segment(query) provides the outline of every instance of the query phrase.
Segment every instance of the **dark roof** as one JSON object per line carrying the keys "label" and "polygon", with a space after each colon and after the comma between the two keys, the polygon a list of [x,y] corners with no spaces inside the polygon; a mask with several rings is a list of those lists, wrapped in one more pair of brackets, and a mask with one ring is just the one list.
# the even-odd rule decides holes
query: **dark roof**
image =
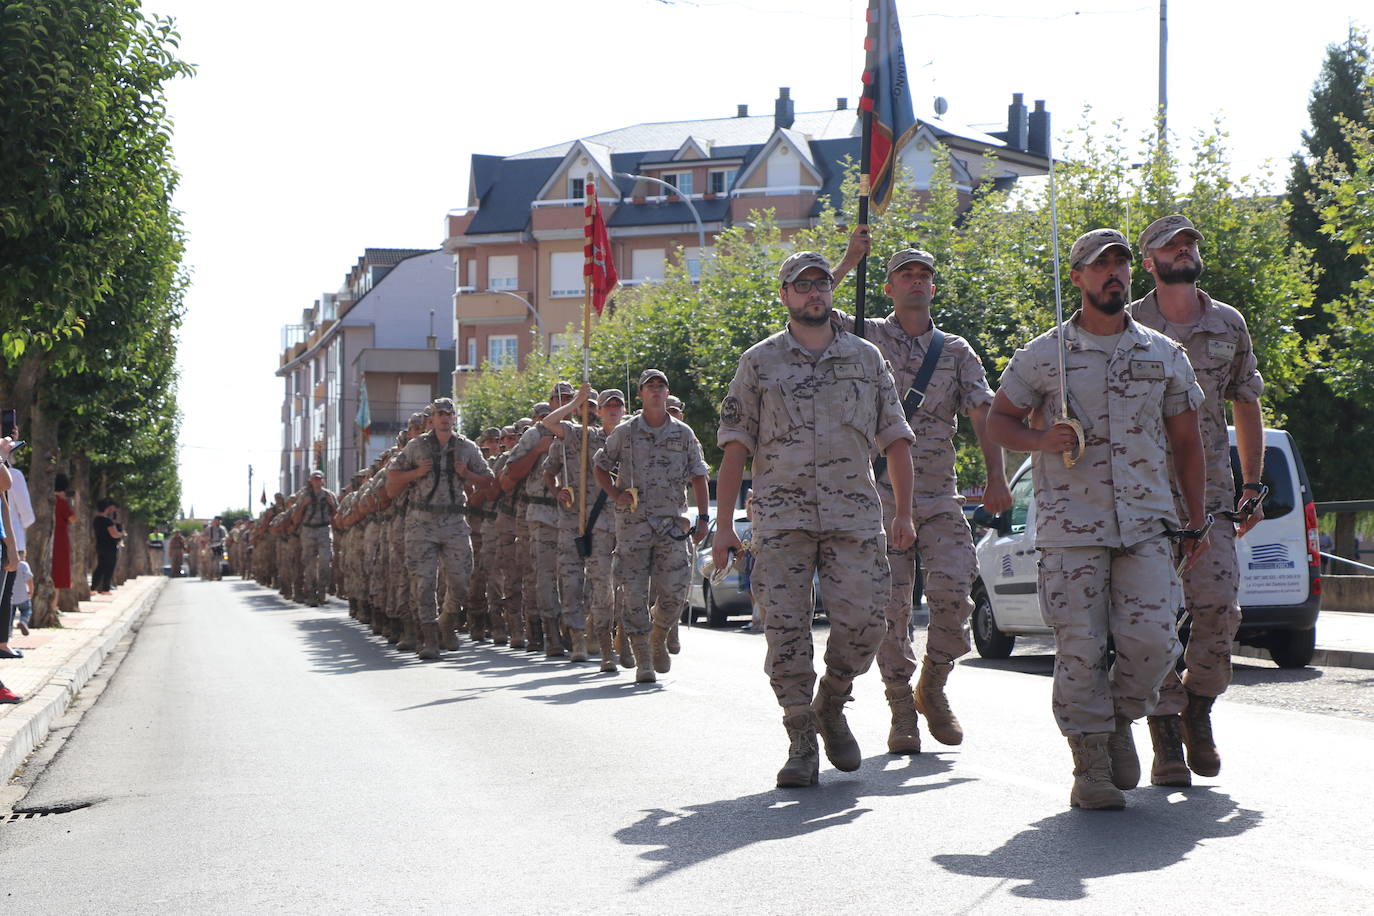
{"label": "dark roof", "polygon": [[[630,204],[621,204],[607,222],[611,228],[637,226],[675,224],[694,224],[693,215],[685,202]],[[703,223],[708,223],[724,221],[729,212],[730,202],[728,198],[719,198],[714,200],[698,200],[693,202]]]}

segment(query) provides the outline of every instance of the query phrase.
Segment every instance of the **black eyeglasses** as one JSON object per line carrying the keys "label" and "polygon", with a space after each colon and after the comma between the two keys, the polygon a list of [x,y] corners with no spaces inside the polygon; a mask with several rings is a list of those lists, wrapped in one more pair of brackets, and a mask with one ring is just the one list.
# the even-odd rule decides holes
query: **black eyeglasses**
{"label": "black eyeglasses", "polygon": [[833,280],[828,278],[821,278],[812,280],[804,279],[794,280],[789,284],[794,291],[804,294],[810,292],[813,288],[817,291],[822,292],[827,292],[833,290],[834,286]]}

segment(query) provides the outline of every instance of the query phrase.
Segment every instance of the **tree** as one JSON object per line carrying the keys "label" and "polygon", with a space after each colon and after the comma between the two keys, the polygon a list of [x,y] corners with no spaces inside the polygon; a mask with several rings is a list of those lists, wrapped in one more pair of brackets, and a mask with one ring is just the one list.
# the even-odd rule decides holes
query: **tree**
{"label": "tree", "polygon": [[29,533],[35,548],[35,622],[51,622],[52,589],[45,555],[52,518],[52,480],[57,460],[69,460],[85,508],[89,508],[90,487],[118,471],[124,504],[140,512],[164,512],[177,487],[172,442],[175,438],[174,332],[181,310],[181,228],[169,201],[176,181],[162,85],[191,69],[174,56],[177,39],[170,20],[145,17],[134,0],[32,0],[0,6],[0,190],[0,398],[17,408],[34,434],[30,465],[36,520]]}
{"label": "tree", "polygon": [[1303,151],[1294,154],[1286,199],[1292,208],[1288,226],[1294,243],[1311,251],[1317,274],[1315,302],[1300,315],[1296,326],[1306,342],[1325,346],[1325,365],[1280,406],[1289,418],[1289,430],[1300,444],[1316,495],[1323,501],[1367,497],[1369,456],[1374,450],[1374,428],[1367,422],[1369,407],[1357,394],[1370,391],[1367,384],[1361,389],[1342,354],[1355,354],[1369,335],[1353,333],[1345,318],[1360,318],[1360,310],[1347,315],[1341,304],[1348,301],[1369,260],[1340,237],[1339,224],[1354,226],[1348,200],[1344,205],[1323,188],[1323,183],[1346,171],[1356,172],[1358,132],[1349,129],[1367,119],[1374,92],[1369,80],[1373,72],[1368,36],[1352,26],[1344,43],[1329,46],[1309,103],[1311,130],[1303,132]]}

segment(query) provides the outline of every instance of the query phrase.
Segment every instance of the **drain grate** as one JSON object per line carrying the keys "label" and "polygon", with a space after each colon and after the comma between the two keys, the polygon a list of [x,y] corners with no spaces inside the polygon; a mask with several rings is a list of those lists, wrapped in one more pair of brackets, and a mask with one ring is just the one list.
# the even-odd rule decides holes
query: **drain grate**
{"label": "drain grate", "polygon": [[33,819],[67,813],[91,807],[96,802],[90,801],[73,802],[57,804],[48,806],[38,806],[15,810],[5,818],[3,822],[13,822]]}

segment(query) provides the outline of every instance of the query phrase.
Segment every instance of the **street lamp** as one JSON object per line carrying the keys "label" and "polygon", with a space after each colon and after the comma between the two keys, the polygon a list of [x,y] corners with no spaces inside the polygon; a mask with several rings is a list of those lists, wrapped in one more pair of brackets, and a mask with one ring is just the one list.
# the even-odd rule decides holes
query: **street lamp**
{"label": "street lamp", "polygon": [[550,345],[546,337],[544,326],[540,314],[529,301],[515,293],[493,288],[489,288],[484,292],[507,296],[515,299],[524,305],[534,320],[542,341],[546,344],[546,360],[550,355],[548,351]]}
{"label": "street lamp", "polygon": [[677,188],[668,182],[649,176],[620,172],[616,172],[613,177],[652,183],[661,186],[671,194],[680,197],[687,205],[696,224],[699,243],[699,256],[704,262],[706,245],[704,225],[695,206],[688,195],[684,194]]}

